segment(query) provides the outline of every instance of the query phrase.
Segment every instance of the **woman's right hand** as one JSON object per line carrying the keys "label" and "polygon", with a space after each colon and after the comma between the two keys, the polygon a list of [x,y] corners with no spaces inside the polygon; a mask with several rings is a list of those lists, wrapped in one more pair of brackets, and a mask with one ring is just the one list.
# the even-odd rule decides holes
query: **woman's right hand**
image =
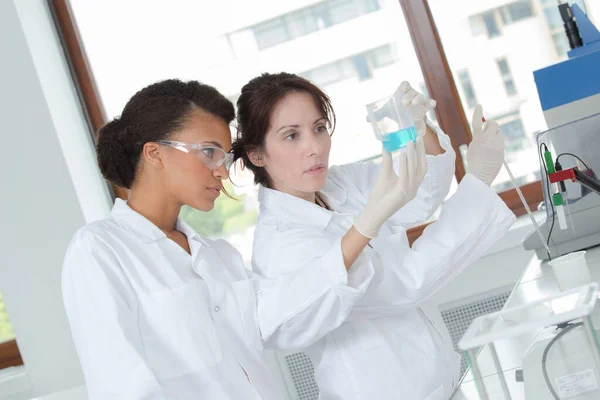
{"label": "woman's right hand", "polygon": [[427,171],[427,161],[423,139],[419,138],[416,143],[410,142],[404,151],[398,155],[399,174],[394,173],[393,160],[390,153],[383,151],[383,158],[382,167],[377,180],[371,192],[367,203],[362,213],[355,218],[354,227],[364,236],[371,239],[377,236],[381,226],[402,207],[410,201],[415,198],[419,187]]}

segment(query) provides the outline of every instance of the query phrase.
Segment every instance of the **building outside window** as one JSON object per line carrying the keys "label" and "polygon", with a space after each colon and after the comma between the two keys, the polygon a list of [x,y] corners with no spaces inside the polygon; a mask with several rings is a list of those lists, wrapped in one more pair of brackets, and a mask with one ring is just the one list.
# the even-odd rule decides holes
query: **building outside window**
{"label": "building outside window", "polygon": [[516,95],[517,93],[516,87],[506,58],[502,58],[497,60],[496,60],[499,70],[502,79],[506,90],[507,95],[512,96]]}
{"label": "building outside window", "polygon": [[469,72],[470,71],[466,70],[461,70],[457,72],[458,80],[464,94],[465,100],[468,108],[474,108],[477,104],[477,100],[474,89]]}
{"label": "building outside window", "polygon": [[[559,57],[563,58],[567,56],[568,51],[570,51],[568,40],[565,34],[563,24],[559,10],[557,1],[553,0],[540,0],[543,13],[546,23],[551,34],[553,44],[556,52]],[[587,5],[585,0],[572,0],[568,3],[572,5],[577,4],[583,11],[587,11]]]}
{"label": "building outside window", "polygon": [[315,5],[291,12],[265,22],[251,26],[259,49],[263,50],[330,27],[342,23],[379,10],[380,6],[378,0],[327,0]]}

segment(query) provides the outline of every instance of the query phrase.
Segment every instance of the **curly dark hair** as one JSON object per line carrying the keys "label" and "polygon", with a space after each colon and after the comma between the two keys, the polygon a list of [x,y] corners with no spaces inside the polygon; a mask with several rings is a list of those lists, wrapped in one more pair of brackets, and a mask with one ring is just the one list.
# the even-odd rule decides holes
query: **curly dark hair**
{"label": "curly dark hair", "polygon": [[234,105],[213,87],[196,81],[185,82],[175,79],[169,79],[152,84],[137,92],[127,103],[120,117],[113,119],[101,128],[98,133],[96,147],[98,165],[104,177],[117,186],[130,189],[135,179],[142,149],[145,143],[166,139],[184,126],[191,113],[196,109],[220,118],[229,125],[235,117]]}

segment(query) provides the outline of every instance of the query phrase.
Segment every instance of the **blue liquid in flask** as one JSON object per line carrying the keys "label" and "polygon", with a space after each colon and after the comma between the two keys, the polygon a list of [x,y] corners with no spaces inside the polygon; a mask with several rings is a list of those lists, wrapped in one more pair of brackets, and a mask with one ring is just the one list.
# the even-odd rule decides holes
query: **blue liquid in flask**
{"label": "blue liquid in flask", "polygon": [[382,137],[382,141],[385,151],[390,152],[390,153],[401,149],[406,147],[409,141],[412,141],[416,143],[417,135],[416,127],[412,126],[398,131],[387,134]]}

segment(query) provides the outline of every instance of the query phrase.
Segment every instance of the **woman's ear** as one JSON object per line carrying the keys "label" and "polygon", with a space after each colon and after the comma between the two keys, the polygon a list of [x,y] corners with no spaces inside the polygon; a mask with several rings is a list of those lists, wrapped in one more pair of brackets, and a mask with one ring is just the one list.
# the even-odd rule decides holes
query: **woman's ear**
{"label": "woman's ear", "polygon": [[160,169],[164,167],[162,150],[160,145],[156,143],[152,142],[148,142],[144,144],[142,151],[142,156],[145,160],[148,163],[156,168]]}
{"label": "woman's ear", "polygon": [[256,149],[247,152],[248,158],[253,165],[259,167],[264,167],[265,163],[263,157],[263,153],[260,149]]}

